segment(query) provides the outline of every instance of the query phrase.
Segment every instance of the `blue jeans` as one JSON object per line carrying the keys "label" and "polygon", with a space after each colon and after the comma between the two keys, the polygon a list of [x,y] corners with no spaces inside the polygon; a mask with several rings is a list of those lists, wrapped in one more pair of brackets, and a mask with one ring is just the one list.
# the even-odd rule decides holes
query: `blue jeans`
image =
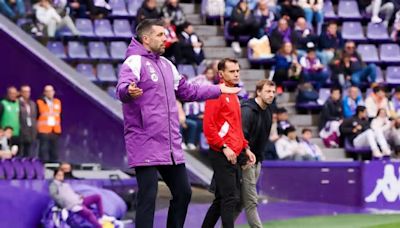
{"label": "blue jeans", "polygon": [[329,76],[327,71],[311,72],[309,72],[303,71],[302,75],[305,82],[311,82],[311,81],[315,82],[315,89],[318,90],[325,84]]}
{"label": "blue jeans", "polygon": [[351,80],[352,84],[356,86],[360,86],[361,82],[367,82],[372,83],[376,81],[377,74],[376,71],[376,65],[374,64],[369,64],[369,65],[356,72],[351,75]]}
{"label": "blue jeans", "polygon": [[323,12],[321,11],[314,12],[311,8],[303,8],[305,14],[305,18],[309,25],[312,25],[313,17],[315,17],[318,27],[317,32],[319,35],[321,31],[321,29],[323,22],[324,17],[323,16]]}
{"label": "blue jeans", "polygon": [[[0,0],[0,12],[2,13],[9,18],[14,18],[17,16],[16,14],[10,5],[6,2],[8,0]],[[18,14],[18,16],[24,16],[25,14],[25,8],[24,1],[22,0],[16,0],[16,10]]]}
{"label": "blue jeans", "polygon": [[193,120],[189,119],[186,119],[186,123],[187,127],[188,128],[184,129],[181,127],[181,132],[183,136],[185,142],[190,143],[195,144],[196,140],[197,126],[197,122]]}

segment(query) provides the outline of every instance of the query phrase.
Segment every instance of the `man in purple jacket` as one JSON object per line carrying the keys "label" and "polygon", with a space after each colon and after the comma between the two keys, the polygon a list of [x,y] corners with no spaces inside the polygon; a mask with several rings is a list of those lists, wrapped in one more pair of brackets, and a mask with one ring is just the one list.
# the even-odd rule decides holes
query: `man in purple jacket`
{"label": "man in purple jacket", "polygon": [[126,54],[126,59],[120,70],[117,88],[117,96],[123,102],[124,130],[127,154],[130,167],[134,167],[139,188],[137,200],[136,223],[136,228],[146,228],[153,227],[153,222],[158,183],[158,171],[170,190],[172,195],[169,208],[167,227],[183,227],[191,194],[191,190],[184,162],[183,152],[181,148],[182,139],[179,130],[178,112],[176,104],[176,97],[183,101],[196,101],[216,98],[222,93],[238,93],[240,89],[236,88],[228,88],[224,84],[205,86],[194,85],[187,83],[170,61],[160,55],[165,51],[165,37],[163,24],[160,20],[148,19],[141,22],[136,29],[137,39],[133,38]]}

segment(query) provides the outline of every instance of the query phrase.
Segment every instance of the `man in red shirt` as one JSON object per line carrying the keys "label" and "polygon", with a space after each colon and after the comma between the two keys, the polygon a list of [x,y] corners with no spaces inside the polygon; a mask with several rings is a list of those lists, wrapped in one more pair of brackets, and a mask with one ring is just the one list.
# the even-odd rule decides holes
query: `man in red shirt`
{"label": "man in red shirt", "polygon": [[[244,137],[243,133],[239,99],[237,95],[227,94],[222,94],[219,98],[206,101],[203,124],[204,132],[210,146],[210,158],[214,172],[215,183],[216,187],[215,192],[215,198],[207,213],[202,226],[204,228],[213,228],[221,216],[223,228],[234,228],[235,213],[240,206],[240,165],[254,164],[256,159],[254,155],[250,150],[248,146],[248,142]],[[226,58],[220,61],[218,65],[218,71],[225,85],[229,87],[234,87],[239,84],[240,76],[240,69],[238,61],[234,59]],[[237,157],[243,152],[246,161],[237,163]]]}

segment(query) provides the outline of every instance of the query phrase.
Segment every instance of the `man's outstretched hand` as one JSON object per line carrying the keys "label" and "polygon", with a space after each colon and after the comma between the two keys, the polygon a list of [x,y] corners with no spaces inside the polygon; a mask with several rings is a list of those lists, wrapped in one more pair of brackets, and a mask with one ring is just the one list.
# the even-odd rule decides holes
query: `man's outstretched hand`
{"label": "man's outstretched hand", "polygon": [[221,92],[221,93],[230,94],[236,94],[240,92],[241,88],[235,87],[228,87],[223,83],[221,84],[219,84],[219,85]]}
{"label": "man's outstretched hand", "polygon": [[128,87],[128,92],[133,99],[140,97],[143,93],[143,90],[138,87],[137,86],[135,83],[136,82],[132,82]]}

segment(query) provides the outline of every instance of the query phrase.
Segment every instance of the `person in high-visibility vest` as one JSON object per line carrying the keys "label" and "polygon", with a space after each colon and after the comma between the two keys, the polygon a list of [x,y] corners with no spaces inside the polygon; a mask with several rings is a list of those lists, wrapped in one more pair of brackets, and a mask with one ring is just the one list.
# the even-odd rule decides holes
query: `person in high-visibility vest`
{"label": "person in high-visibility vest", "polygon": [[7,89],[7,94],[6,98],[0,101],[0,127],[4,129],[6,127],[11,127],[13,130],[13,136],[10,142],[14,145],[18,145],[19,143],[20,129],[20,107],[18,99],[18,90],[13,86],[12,86]]}
{"label": "person in high-visibility vest", "polygon": [[37,100],[37,102],[39,117],[37,121],[37,126],[39,142],[39,157],[42,161],[47,162],[57,162],[58,160],[57,144],[59,136],[61,133],[61,100],[54,98],[55,92],[53,86],[48,85],[44,87],[44,96],[40,99]]}

